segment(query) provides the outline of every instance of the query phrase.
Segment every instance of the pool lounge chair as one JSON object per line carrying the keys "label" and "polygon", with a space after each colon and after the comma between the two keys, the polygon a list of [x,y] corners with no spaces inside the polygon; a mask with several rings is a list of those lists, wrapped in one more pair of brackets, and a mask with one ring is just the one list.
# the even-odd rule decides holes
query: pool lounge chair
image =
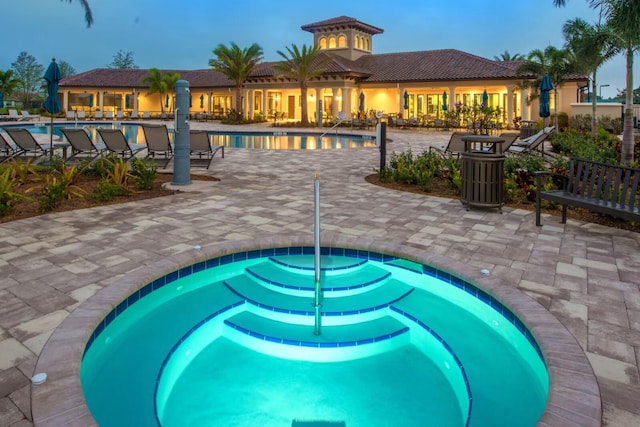
{"label": "pool lounge chair", "polygon": [[130,115],[129,118],[131,120],[138,120],[140,118],[137,110],[133,110]]}
{"label": "pool lounge chair", "polygon": [[555,126],[551,126],[541,130],[537,133],[527,138],[514,142],[512,146],[507,150],[508,153],[512,153],[528,154],[532,153],[538,149],[542,155],[543,151],[543,147],[544,143],[555,131]]}
{"label": "pool lounge chair", "polygon": [[8,112],[9,113],[8,116],[9,120],[20,121],[24,120],[24,119],[19,113],[18,115],[18,111],[14,109],[9,109]]}
{"label": "pool lounge chair", "polygon": [[29,120],[40,118],[40,115],[31,115],[27,110],[23,110],[22,109],[21,114],[24,120],[31,121]]}
{"label": "pool lounge chair", "polygon": [[77,111],[77,120],[86,120],[86,115],[85,111],[81,110],[79,111]]}
{"label": "pool lounge chair", "polygon": [[106,111],[104,115],[105,120],[113,120],[113,112],[111,111]]}
{"label": "pool lounge chair", "polygon": [[96,110],[93,117],[94,120],[102,120],[104,118],[103,114],[101,110]]}
{"label": "pool lounge chair", "polygon": [[16,155],[16,151],[7,141],[4,137],[2,133],[0,133],[0,163],[1,163],[12,158]]}
{"label": "pool lounge chair", "polygon": [[84,129],[78,128],[63,128],[61,130],[64,135],[71,146],[72,151],[70,156],[67,159],[67,161],[80,160],[86,159],[93,160],[105,150],[97,148]]}
{"label": "pool lounge chair", "polygon": [[72,121],[76,120],[76,113],[74,110],[70,110],[66,112],[66,119]]}
{"label": "pool lounge chair", "polygon": [[119,120],[123,120],[125,119],[123,111],[118,111],[116,114],[116,119]]}
{"label": "pool lounge chair", "polygon": [[15,144],[17,148],[15,155],[17,157],[37,158],[50,153],[51,149],[41,146],[30,132],[24,128],[12,128],[8,127],[4,129],[9,135]]}
{"label": "pool lounge chair", "polygon": [[204,130],[190,130],[190,160],[192,164],[197,164],[198,162],[202,162],[206,163],[206,168],[208,170],[215,154],[219,151],[221,151],[221,157],[224,158],[224,146],[212,146],[209,137],[208,132]]}
{"label": "pool lounge chair", "polygon": [[125,160],[128,160],[134,156],[140,151],[146,147],[133,148],[128,142],[125,136],[120,129],[110,129],[106,128],[100,129],[97,130],[109,153]]}
{"label": "pool lounge chair", "polygon": [[460,157],[460,154],[465,151],[465,143],[462,139],[462,137],[467,135],[471,135],[470,133],[460,132],[453,132],[447,145],[445,146],[440,146],[430,147],[430,151],[437,151],[443,158]]}
{"label": "pool lounge chair", "polygon": [[146,159],[161,160],[163,161],[162,167],[166,168],[168,164],[174,156],[166,125],[159,125],[143,124],[142,127],[148,151]]}

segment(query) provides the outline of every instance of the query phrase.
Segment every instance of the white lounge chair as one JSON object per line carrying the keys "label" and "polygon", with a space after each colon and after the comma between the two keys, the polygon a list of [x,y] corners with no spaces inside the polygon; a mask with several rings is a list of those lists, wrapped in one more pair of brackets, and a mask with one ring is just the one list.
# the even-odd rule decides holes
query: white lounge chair
{"label": "white lounge chair", "polygon": [[112,111],[108,111],[106,112],[105,113],[105,119],[108,120],[113,120],[113,113]]}
{"label": "white lounge chair", "polygon": [[66,113],[66,119],[69,120],[76,120],[76,112],[73,110],[68,110]]}
{"label": "white lounge chair", "polygon": [[14,109],[9,109],[8,111],[9,115],[8,116],[9,120],[12,120],[21,121],[25,119],[19,114],[18,115],[18,111]]}
{"label": "white lounge chair", "polygon": [[77,119],[80,120],[86,120],[86,114],[84,110],[81,110],[77,112]]}
{"label": "white lounge chair", "polygon": [[38,115],[32,115],[26,110],[22,110],[21,113],[24,121],[25,120],[30,120],[35,119],[41,117]]}
{"label": "white lounge chair", "polygon": [[104,118],[103,114],[101,110],[96,110],[94,114],[93,120],[102,120]]}
{"label": "white lounge chair", "polygon": [[123,111],[117,111],[116,115],[116,119],[119,120],[123,120],[125,119]]}

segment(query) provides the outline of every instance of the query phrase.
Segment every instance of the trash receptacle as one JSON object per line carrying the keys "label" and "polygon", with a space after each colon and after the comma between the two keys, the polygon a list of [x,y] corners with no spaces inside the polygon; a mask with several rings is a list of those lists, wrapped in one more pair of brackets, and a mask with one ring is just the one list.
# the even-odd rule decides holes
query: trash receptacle
{"label": "trash receptacle", "polygon": [[461,138],[465,143],[465,150],[461,155],[462,189],[461,202],[468,210],[472,207],[495,208],[501,209],[503,205],[504,185],[504,161],[505,157],[502,147],[505,138],[477,135],[466,135]]}
{"label": "trash receptacle", "polygon": [[533,135],[537,132],[536,130],[535,121],[523,121],[521,122],[520,133],[520,138],[521,140],[528,137]]}

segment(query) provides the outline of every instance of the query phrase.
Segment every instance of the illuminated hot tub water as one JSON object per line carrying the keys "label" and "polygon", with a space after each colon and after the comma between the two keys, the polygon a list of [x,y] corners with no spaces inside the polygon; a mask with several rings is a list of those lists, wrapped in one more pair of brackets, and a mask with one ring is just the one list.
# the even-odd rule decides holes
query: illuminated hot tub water
{"label": "illuminated hot tub water", "polygon": [[524,324],[507,308],[484,291],[448,273],[404,259],[373,252],[338,248],[322,248],[322,332],[314,336],[313,298],[314,268],[313,247],[284,247],[243,252],[210,259],[163,276],[129,296],[106,316],[88,341],[81,369],[81,380],[89,408],[100,426],[291,426],[293,421],[344,422],[347,427],[399,425],[476,426],[535,425],[545,408],[548,390],[548,375],[538,346]]}

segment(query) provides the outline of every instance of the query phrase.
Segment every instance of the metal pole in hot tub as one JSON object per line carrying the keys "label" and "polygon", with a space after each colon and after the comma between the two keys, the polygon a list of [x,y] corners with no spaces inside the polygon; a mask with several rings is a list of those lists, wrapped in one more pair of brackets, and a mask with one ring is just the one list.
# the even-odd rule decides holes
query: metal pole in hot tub
{"label": "metal pole in hot tub", "polygon": [[314,220],[315,272],[314,312],[315,317],[314,326],[314,335],[320,335],[321,331],[321,303],[322,295],[320,279],[320,216],[320,210],[319,177],[318,172],[315,172],[314,177]]}

